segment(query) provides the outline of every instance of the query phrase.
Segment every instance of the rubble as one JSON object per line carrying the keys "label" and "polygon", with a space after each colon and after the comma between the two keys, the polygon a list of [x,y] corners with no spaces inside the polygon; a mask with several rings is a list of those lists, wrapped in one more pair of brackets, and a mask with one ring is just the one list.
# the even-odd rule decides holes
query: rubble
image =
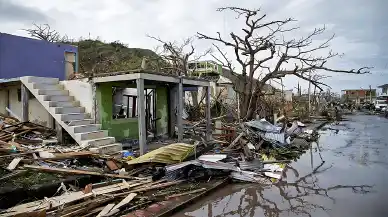
{"label": "rubble", "polygon": [[[3,155],[0,155],[0,162],[2,166],[1,180],[5,182],[15,181],[17,177],[22,178],[26,173],[39,174],[49,174],[61,184],[52,197],[45,196],[41,199],[10,207],[1,207],[0,217],[5,216],[119,216],[137,210],[158,206],[176,198],[188,198],[186,202],[211,190],[223,183],[232,180],[239,182],[249,182],[269,184],[280,181],[284,178],[283,172],[289,162],[296,159],[310,147],[310,142],[316,140],[319,136],[314,129],[297,120],[287,123],[286,119],[282,118],[283,123],[275,125],[263,119],[240,123],[217,124],[217,140],[206,142],[202,139],[205,135],[206,129],[205,121],[191,122],[186,122],[185,135],[192,139],[190,143],[170,143],[139,157],[132,149],[109,155],[104,155],[84,150],[78,146],[65,146],[55,143],[55,132],[45,127],[28,122],[22,123],[14,118],[0,116],[0,143]],[[88,176],[100,178],[103,182],[92,182],[78,188],[70,184],[63,184],[62,178],[75,175],[79,177]],[[44,184],[42,178],[38,178],[40,184]]]}

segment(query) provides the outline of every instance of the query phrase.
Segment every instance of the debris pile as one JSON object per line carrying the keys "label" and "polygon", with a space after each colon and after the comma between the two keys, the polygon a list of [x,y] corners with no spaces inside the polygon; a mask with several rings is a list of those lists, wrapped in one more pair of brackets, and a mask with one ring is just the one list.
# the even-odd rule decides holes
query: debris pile
{"label": "debris pile", "polygon": [[[37,174],[54,174],[58,176],[55,194],[38,197],[25,201],[17,201],[11,206],[1,206],[0,216],[119,216],[140,211],[158,213],[188,202],[226,183],[230,180],[268,184],[280,181],[284,177],[283,172],[289,162],[299,157],[309,146],[311,141],[317,138],[317,134],[299,121],[294,121],[286,125],[274,125],[265,120],[255,120],[239,124],[230,124],[213,128],[220,133],[214,133],[218,139],[206,142],[201,138],[191,144],[185,143],[176,143],[165,145],[139,157],[134,150],[125,150],[119,153],[108,155],[102,155],[83,150],[79,147],[73,146],[66,147],[55,143],[45,143],[46,139],[55,139],[55,132],[44,127],[30,123],[20,123],[15,120],[3,118],[0,130],[0,139],[3,148],[7,149],[6,154],[0,156],[2,175],[1,180],[5,183],[23,175],[27,171]],[[196,123],[187,123],[186,135],[203,137],[205,122],[201,121]],[[68,183],[63,179],[70,176],[83,177],[87,176],[99,178],[98,181],[91,181],[87,184],[78,186]]]}

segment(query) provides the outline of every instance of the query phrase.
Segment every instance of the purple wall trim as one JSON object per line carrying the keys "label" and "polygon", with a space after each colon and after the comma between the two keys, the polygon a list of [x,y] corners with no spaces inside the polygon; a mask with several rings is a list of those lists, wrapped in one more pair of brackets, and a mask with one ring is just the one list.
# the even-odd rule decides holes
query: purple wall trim
{"label": "purple wall trim", "polygon": [[50,43],[45,41],[22,37],[8,34],[0,33],[0,79],[5,79],[26,76],[35,76],[59,78],[61,80],[65,80],[65,61],[64,52],[74,52],[77,56],[78,51],[77,47],[69,45]]}

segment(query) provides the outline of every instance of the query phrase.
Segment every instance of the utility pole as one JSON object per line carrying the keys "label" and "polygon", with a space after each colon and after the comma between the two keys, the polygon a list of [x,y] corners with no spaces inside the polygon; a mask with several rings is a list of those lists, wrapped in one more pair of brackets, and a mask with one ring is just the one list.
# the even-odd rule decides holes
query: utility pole
{"label": "utility pole", "polygon": [[370,84],[369,87],[370,91],[369,93],[369,97],[370,99],[369,98],[371,104],[372,102],[372,89]]}

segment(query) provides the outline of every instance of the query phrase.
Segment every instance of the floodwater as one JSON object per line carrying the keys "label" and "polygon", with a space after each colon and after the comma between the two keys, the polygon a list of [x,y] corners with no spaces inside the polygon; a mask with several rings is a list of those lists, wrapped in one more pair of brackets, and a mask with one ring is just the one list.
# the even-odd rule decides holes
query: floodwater
{"label": "floodwater", "polygon": [[264,186],[256,184],[237,184],[226,186],[179,213],[175,216],[219,217],[224,216],[275,217],[281,216],[346,217],[388,217],[388,119],[375,116],[355,115],[346,117],[350,120],[334,126],[326,126],[321,132],[320,140],[296,162],[292,163],[286,172],[287,178],[280,184]]}

